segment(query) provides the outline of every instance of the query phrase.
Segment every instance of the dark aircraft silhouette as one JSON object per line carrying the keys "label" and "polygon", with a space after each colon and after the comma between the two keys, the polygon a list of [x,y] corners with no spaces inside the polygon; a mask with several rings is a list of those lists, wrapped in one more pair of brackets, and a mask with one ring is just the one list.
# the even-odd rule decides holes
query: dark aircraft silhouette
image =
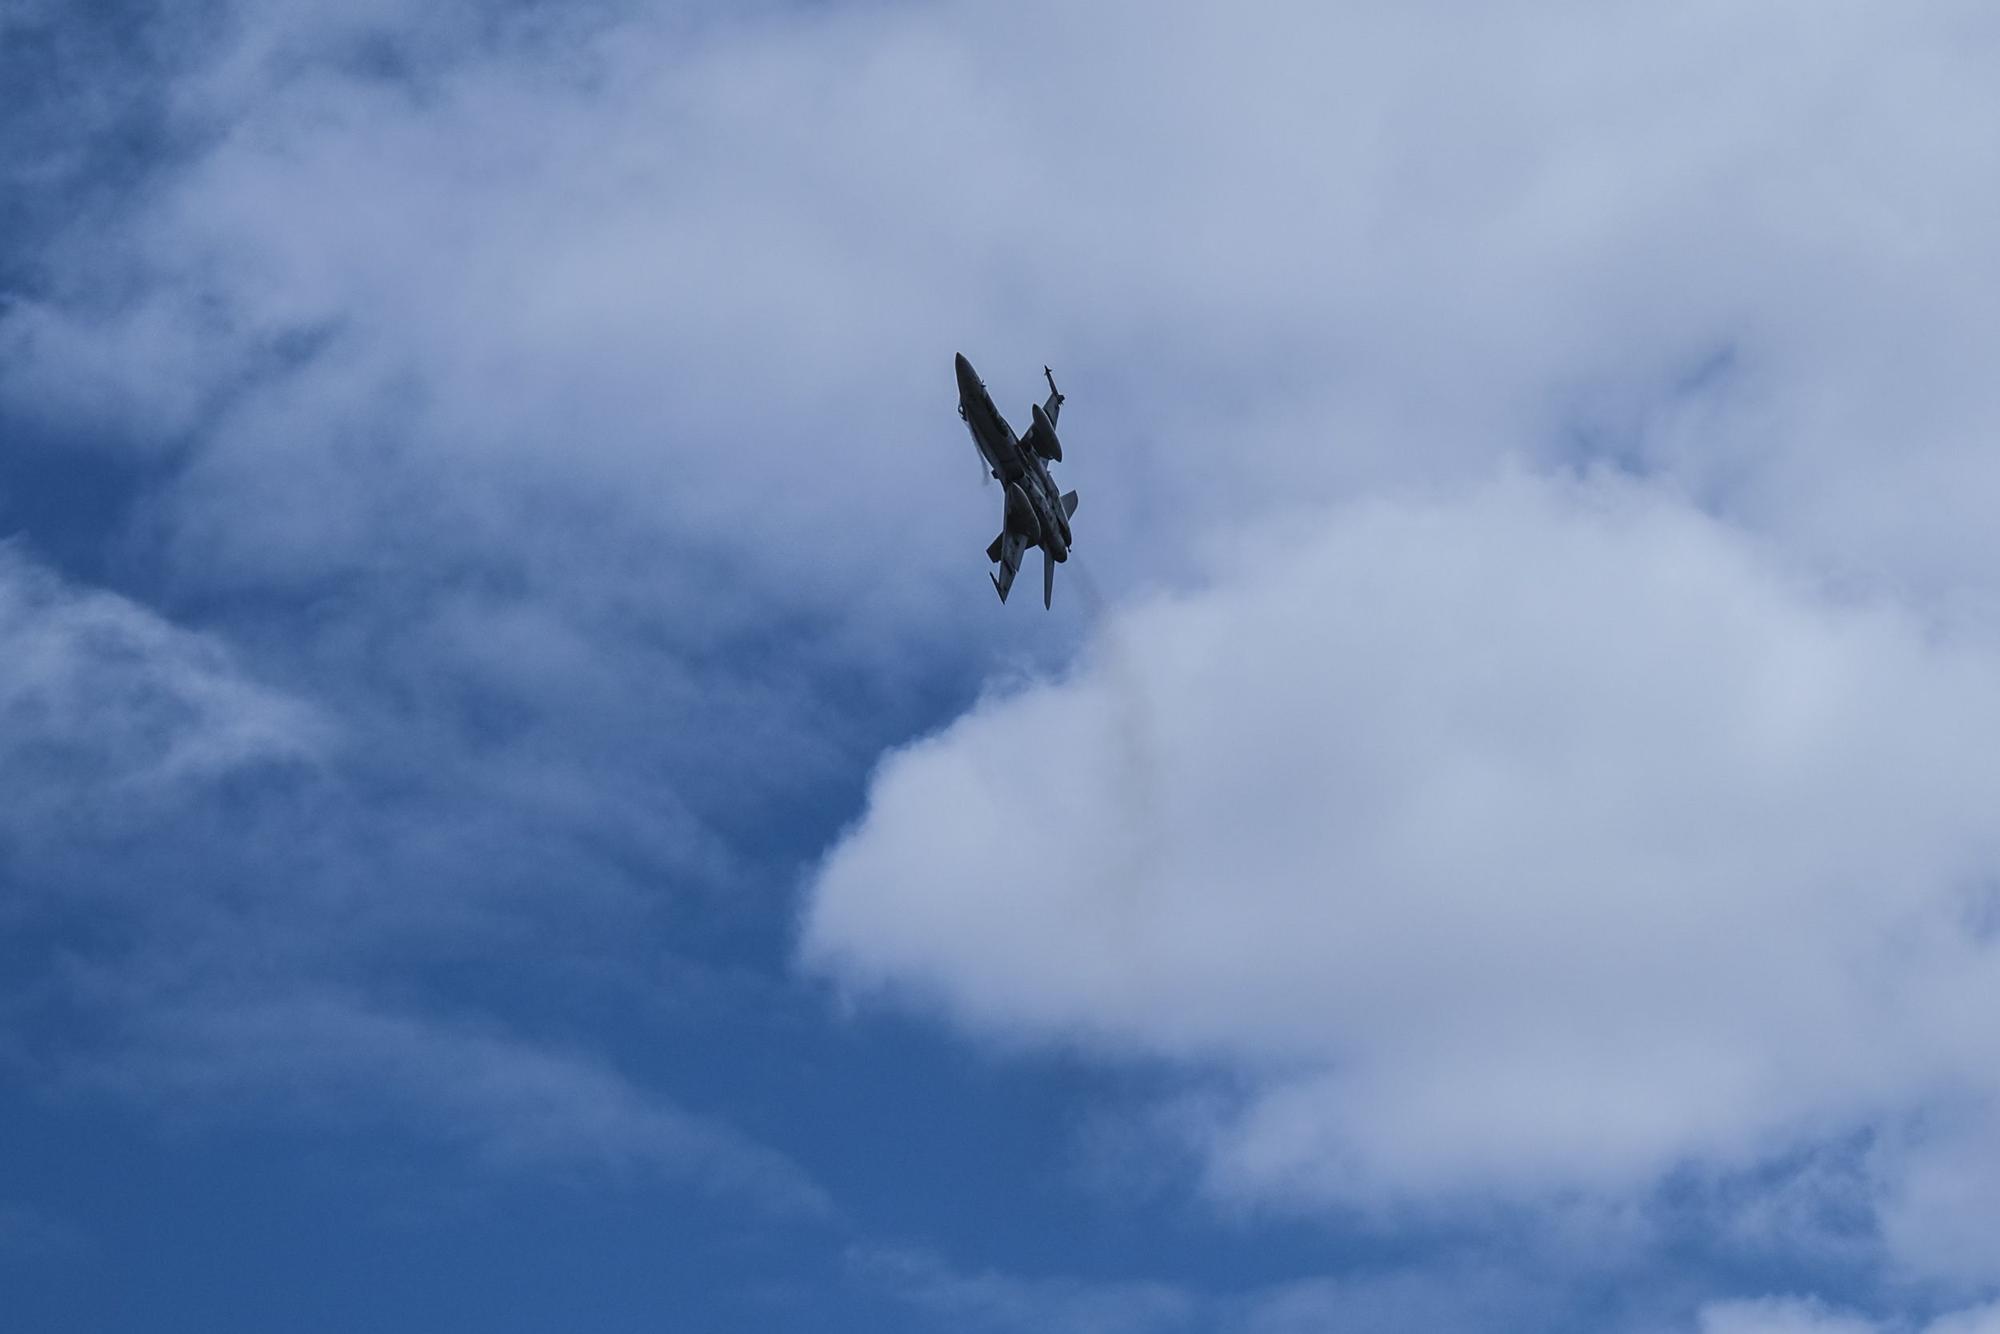
{"label": "dark aircraft silhouette", "polygon": [[1005,486],[1002,531],[987,549],[988,560],[1000,566],[999,572],[990,576],[1004,604],[1026,549],[1038,545],[1044,553],[1044,605],[1051,606],[1055,564],[1067,561],[1072,537],[1069,522],[1079,501],[1076,491],[1058,494],[1046,463],[1062,461],[1062,451],[1054,427],[1064,396],[1056,389],[1051,370],[1044,368],[1051,392],[1045,404],[1032,405],[1033,425],[1019,438],[995,407],[985,387],[963,354],[955,358],[960,398],[959,415],[965,421],[992,476]]}

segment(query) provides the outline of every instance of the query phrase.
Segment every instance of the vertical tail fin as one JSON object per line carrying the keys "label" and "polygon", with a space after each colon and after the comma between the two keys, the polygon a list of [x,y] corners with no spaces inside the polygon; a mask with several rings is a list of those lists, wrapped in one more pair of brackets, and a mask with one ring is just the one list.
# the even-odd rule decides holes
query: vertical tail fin
{"label": "vertical tail fin", "polygon": [[1048,548],[1044,546],[1043,550],[1044,560],[1044,599],[1045,609],[1052,608],[1052,596],[1055,564],[1053,556]]}

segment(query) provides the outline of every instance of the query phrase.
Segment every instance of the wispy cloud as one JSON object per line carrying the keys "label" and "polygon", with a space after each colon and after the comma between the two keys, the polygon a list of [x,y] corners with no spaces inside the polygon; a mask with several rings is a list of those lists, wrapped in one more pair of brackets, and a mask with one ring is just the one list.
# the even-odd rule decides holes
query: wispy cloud
{"label": "wispy cloud", "polygon": [[1756,1299],[1716,1303],[1702,1308],[1698,1318],[1699,1334],[1935,1334],[1989,1334],[2000,1327],[2000,1306],[1986,1305],[1951,1311],[1927,1322],[1878,1321],[1810,1299],[1794,1297],[1767,1297]]}
{"label": "wispy cloud", "polygon": [[993,1334],[1051,1330],[1063,1334],[1167,1334],[1196,1330],[1208,1334],[1300,1334],[1331,1329],[1371,1334],[1422,1328],[1545,1329],[1552,1318],[1546,1292],[1520,1276],[1444,1256],[1431,1267],[1387,1270],[1349,1277],[1317,1277],[1223,1293],[1160,1281],[1028,1277],[998,1272],[965,1272],[921,1250],[879,1246],[854,1249],[847,1259],[851,1281],[885,1292],[930,1320]]}
{"label": "wispy cloud", "polygon": [[0,663],[0,716],[7,738],[0,752],[0,781],[9,793],[5,822],[17,838],[46,838],[63,829],[116,827],[121,811],[134,807],[156,809],[242,769],[316,764],[337,740],[337,729],[311,703],[254,679],[222,639],[182,628],[122,596],[74,585],[34,559],[19,543],[0,544],[0,633],[9,649]]}
{"label": "wispy cloud", "polygon": [[[89,923],[108,913],[144,927],[142,947],[57,958],[12,979],[7,1003],[19,1021],[49,1020],[61,1007],[82,1015],[100,1035],[90,1047],[35,1061],[42,1078],[69,1090],[114,1089],[176,1116],[241,1118],[253,1107],[337,1123],[385,1118],[418,1127],[499,1169],[646,1173],[693,1184],[788,1215],[825,1216],[829,1202],[802,1172],[779,1155],[635,1087],[602,1062],[486,1028],[382,1010],[304,977],[282,980],[267,965],[300,958],[303,934],[353,914],[354,892],[314,881],[319,853],[305,846],[258,866],[247,845],[273,836],[269,812],[256,812],[224,785],[252,774],[320,773],[304,811],[351,825],[355,812],[322,777],[337,761],[338,732],[322,709],[254,681],[218,638],[178,627],[126,598],[67,582],[12,543],[0,548],[0,723],[0,780],[9,795],[0,825],[9,840],[8,913],[13,925],[75,912],[76,856],[110,868],[111,882],[91,885]],[[225,883],[171,887],[174,871],[158,862],[178,822],[210,835],[233,832],[235,851],[200,855],[196,864]],[[226,883],[247,872],[275,877],[263,886]],[[16,1034],[8,1045],[44,1046],[45,1034]],[[351,965],[333,941],[336,974]],[[235,827],[217,814],[238,809]]]}
{"label": "wispy cloud", "polygon": [[43,1210],[30,1206],[0,1201],[0,1265],[41,1264],[75,1254],[87,1248],[88,1242],[77,1230]]}
{"label": "wispy cloud", "polygon": [[848,1256],[852,1280],[887,1293],[933,1320],[946,1322],[954,1327],[1000,1334],[1036,1330],[1069,1334],[1151,1334],[1199,1328],[1200,1306],[1190,1294],[1164,1283],[1085,1282],[1069,1279],[1028,1279],[996,1273],[965,1274],[922,1251],[879,1247],[858,1249]]}
{"label": "wispy cloud", "polygon": [[830,1217],[831,1202],[798,1166],[722,1124],[690,1114],[662,1096],[640,1089],[598,1058],[519,1038],[495,1026],[448,1022],[434,1015],[387,1011],[355,996],[320,990],[266,998],[225,994],[152,998],[129,1016],[118,1044],[100,1059],[70,1068],[70,1087],[105,1086],[157,1106],[170,1118],[238,1122],[276,1112],[343,1131],[387,1119],[458,1147],[492,1170],[616,1182],[651,1176],[688,1184],[785,1216],[809,1220]]}

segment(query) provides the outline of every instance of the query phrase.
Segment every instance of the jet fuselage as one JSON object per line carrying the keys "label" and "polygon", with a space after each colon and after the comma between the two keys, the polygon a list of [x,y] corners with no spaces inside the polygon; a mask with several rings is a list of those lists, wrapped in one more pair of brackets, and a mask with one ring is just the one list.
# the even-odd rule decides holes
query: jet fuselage
{"label": "jet fuselage", "polygon": [[1043,544],[1058,563],[1066,561],[1072,534],[1059,491],[1040,455],[1023,443],[994,404],[986,388],[963,353],[957,354],[955,365],[960,397],[960,412],[991,475],[1004,484],[1020,484],[1041,530]]}

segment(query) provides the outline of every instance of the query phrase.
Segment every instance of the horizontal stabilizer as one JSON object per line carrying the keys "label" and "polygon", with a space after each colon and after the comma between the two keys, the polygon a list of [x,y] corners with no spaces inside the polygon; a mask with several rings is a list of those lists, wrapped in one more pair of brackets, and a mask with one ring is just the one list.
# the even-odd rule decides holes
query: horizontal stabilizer
{"label": "horizontal stabilizer", "polygon": [[1062,495],[1061,501],[1066,517],[1072,517],[1076,511],[1079,499],[1078,493],[1073,490]]}
{"label": "horizontal stabilizer", "polygon": [[1006,601],[1009,592],[1020,567],[1021,561],[1028,544],[1020,534],[1003,531],[987,549],[989,560],[997,564],[999,569],[989,575],[1002,602]]}

